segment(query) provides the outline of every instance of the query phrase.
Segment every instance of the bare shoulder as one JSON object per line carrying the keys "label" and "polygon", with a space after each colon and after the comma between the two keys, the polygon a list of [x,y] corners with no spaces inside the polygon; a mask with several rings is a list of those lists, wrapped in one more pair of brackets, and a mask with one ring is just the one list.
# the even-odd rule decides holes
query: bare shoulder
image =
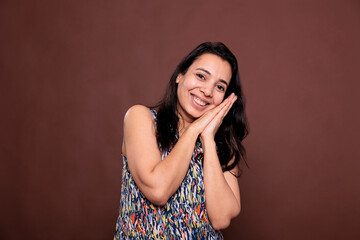
{"label": "bare shoulder", "polygon": [[154,118],[149,108],[145,106],[141,105],[134,105],[128,109],[125,115],[124,120],[124,134],[122,150],[124,154],[130,155],[131,160],[131,152],[135,151],[145,145],[149,146],[153,146],[157,147],[156,136],[156,131]]}
{"label": "bare shoulder", "polygon": [[148,107],[141,105],[134,105],[128,109],[125,115],[125,119],[129,116],[135,117],[140,116],[144,117],[144,115],[152,116],[151,112]]}
{"label": "bare shoulder", "polygon": [[152,114],[149,108],[145,106],[141,105],[135,105],[131,107],[130,107],[127,111],[124,118],[124,124],[127,124],[132,122],[135,123],[142,124],[146,122],[150,123],[154,122]]}

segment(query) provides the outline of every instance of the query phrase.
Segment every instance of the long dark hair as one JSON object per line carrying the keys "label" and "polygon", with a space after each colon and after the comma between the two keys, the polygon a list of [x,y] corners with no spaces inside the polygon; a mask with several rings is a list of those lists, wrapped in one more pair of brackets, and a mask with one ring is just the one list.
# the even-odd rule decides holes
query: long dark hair
{"label": "long dark hair", "polygon": [[[248,135],[247,121],[245,113],[245,100],[243,95],[239,76],[237,60],[230,50],[222,42],[206,42],[199,45],[182,60],[176,68],[171,77],[163,98],[157,106],[157,139],[161,146],[162,150],[169,149],[171,144],[177,142],[178,124],[179,120],[177,106],[178,101],[177,94],[177,86],[176,79],[179,74],[184,75],[195,60],[204,53],[210,53],[218,56],[225,60],[231,65],[232,75],[229,85],[225,94],[224,99],[234,92],[238,97],[230,110],[224,119],[215,136],[215,140],[217,148],[218,155],[223,171],[227,171],[232,169],[242,160],[247,166],[246,159],[246,153],[241,141]],[[229,165],[228,164],[233,157],[236,160]]]}

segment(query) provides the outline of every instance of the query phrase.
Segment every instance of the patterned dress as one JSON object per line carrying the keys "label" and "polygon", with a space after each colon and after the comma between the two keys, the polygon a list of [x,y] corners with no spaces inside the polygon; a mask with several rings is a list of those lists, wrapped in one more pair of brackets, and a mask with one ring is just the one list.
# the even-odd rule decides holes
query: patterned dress
{"label": "patterned dress", "polygon": [[[179,188],[170,198],[164,206],[157,206],[151,203],[142,193],[139,189],[129,171],[126,156],[122,155],[123,160],[122,181],[121,198],[120,203],[119,216],[116,225],[115,240],[120,239],[184,239],[188,240],[193,239],[223,239],[222,234],[218,231],[214,230],[208,218],[205,203],[205,199],[202,162],[203,158],[203,152],[200,142],[197,142],[191,160],[188,170],[184,179]],[[162,160],[170,153],[172,146],[169,151],[162,151],[160,146]],[[151,109],[153,115],[156,123],[156,112]]]}

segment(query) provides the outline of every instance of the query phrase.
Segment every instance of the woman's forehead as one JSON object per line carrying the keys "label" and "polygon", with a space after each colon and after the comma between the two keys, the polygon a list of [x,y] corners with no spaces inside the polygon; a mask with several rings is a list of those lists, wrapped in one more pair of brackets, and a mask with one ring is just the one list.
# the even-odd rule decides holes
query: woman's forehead
{"label": "woman's forehead", "polygon": [[232,73],[230,64],[225,60],[218,56],[214,54],[209,53],[205,53],[200,56],[194,61],[190,67],[190,71],[202,70],[200,69],[205,70],[211,75],[217,78],[222,79],[229,83],[231,78]]}

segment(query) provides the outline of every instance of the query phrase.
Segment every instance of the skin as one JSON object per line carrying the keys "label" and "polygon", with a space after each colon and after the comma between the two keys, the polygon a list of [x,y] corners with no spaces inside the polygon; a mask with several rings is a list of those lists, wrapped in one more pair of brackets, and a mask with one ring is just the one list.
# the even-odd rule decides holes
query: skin
{"label": "skin", "polygon": [[[218,230],[225,228],[230,224],[230,220],[240,213],[240,192],[237,179],[229,172],[223,172],[218,159],[214,137],[223,120],[237,97],[233,94],[224,100],[225,92],[231,78],[231,68],[228,62],[215,55],[206,53],[195,60],[184,75],[179,75],[177,79],[178,87],[179,132],[179,140],[167,157],[161,160],[161,154],[157,146],[155,123],[152,115],[148,108],[140,105],[136,105],[130,108],[124,118],[124,129],[123,154],[127,156],[129,169],[137,185],[148,200],[157,205],[164,205],[179,187],[187,172],[197,137],[200,136],[204,152],[204,181],[207,213],[214,228]],[[238,168],[231,170],[237,173]]]}

